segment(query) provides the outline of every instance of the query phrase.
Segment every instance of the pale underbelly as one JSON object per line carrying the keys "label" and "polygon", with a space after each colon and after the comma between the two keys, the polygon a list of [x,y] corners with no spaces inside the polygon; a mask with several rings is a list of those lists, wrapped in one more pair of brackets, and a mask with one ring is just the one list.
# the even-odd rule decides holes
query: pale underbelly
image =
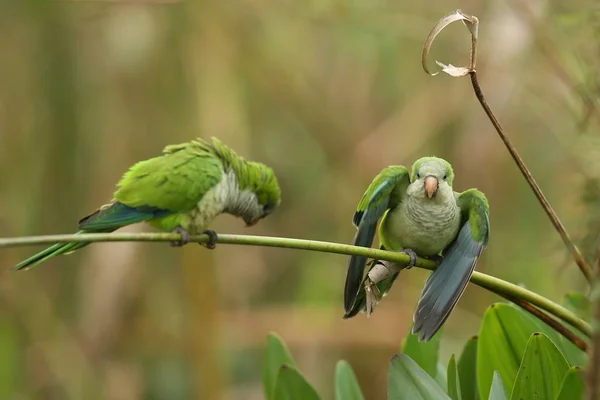
{"label": "pale underbelly", "polygon": [[451,243],[458,233],[460,222],[460,212],[456,211],[442,217],[434,217],[424,220],[409,217],[400,212],[388,213],[382,223],[380,229],[380,240],[385,247],[391,250],[413,249],[419,256],[432,256],[438,254]]}

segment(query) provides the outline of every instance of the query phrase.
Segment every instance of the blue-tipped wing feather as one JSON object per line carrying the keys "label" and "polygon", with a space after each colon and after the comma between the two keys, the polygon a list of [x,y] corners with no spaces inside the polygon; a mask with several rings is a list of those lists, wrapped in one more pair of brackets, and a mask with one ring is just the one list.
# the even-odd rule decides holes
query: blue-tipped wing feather
{"label": "blue-tipped wing feather", "polygon": [[[163,210],[152,207],[145,207],[133,208],[125,205],[119,202],[115,202],[107,206],[103,207],[92,214],[80,220],[79,225],[80,231],[75,234],[88,233],[106,233],[114,231],[127,225],[152,219],[157,218],[170,214],[171,212],[167,210]],[[23,270],[42,263],[47,260],[58,255],[65,254],[69,254],[88,245],[90,242],[72,242],[70,243],[57,243],[19,263],[11,268],[13,270]]]}
{"label": "blue-tipped wing feather", "polygon": [[457,239],[449,247],[444,258],[438,267],[430,276],[422,292],[414,318],[413,334],[420,333],[420,340],[428,341],[437,331],[445,321],[463,293],[473,272],[477,261],[483,249],[483,244],[473,240],[469,223],[463,225]]}
{"label": "blue-tipped wing feather", "polygon": [[[388,209],[396,206],[404,195],[409,182],[408,170],[401,166],[390,166],[383,170],[373,181],[367,189],[360,202],[352,222],[359,228],[352,244],[363,247],[372,247],[379,220]],[[349,318],[355,315],[362,307],[357,301],[364,279],[367,257],[361,256],[351,256],[349,261],[345,285],[344,296],[345,318]]]}
{"label": "blue-tipped wing feather", "polygon": [[142,222],[150,219],[157,218],[171,214],[171,211],[148,206],[135,207],[130,207],[122,203],[116,201],[108,206],[100,209],[79,221],[79,229],[91,232],[109,232],[131,224]]}
{"label": "blue-tipped wing feather", "polygon": [[[364,285],[367,275],[365,274],[360,282],[358,294],[357,294],[353,305],[351,309],[345,313],[343,318],[346,319],[352,318],[360,312],[366,310],[366,293],[364,289]],[[382,297],[386,295],[397,278],[400,272],[398,272],[387,278],[377,283],[376,285]],[[373,260],[368,263],[369,271],[374,265],[381,261]],[[381,246],[380,249],[385,250],[384,246]]]}
{"label": "blue-tipped wing feather", "polygon": [[[367,262],[367,257],[363,256],[351,256],[348,267],[345,288],[344,306],[347,313],[352,308],[363,281],[365,266]],[[377,227],[377,222],[379,218],[387,208],[389,199],[386,198],[381,204],[372,210],[368,210],[364,214],[353,243],[355,246],[366,247],[371,247],[373,243]]]}
{"label": "blue-tipped wing feather", "polygon": [[480,256],[488,241],[489,235],[489,207],[485,196],[477,190],[471,189],[460,195],[458,200],[463,216],[463,223],[456,240],[452,242],[444,252],[444,258],[438,267],[429,277],[421,294],[414,317],[413,334],[419,333],[419,339],[425,341],[431,339],[446,320],[464,292]]}

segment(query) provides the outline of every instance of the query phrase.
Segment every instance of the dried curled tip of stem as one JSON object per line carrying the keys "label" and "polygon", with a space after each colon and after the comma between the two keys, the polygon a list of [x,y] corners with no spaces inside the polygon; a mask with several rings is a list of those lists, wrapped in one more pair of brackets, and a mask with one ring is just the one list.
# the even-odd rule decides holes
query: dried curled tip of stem
{"label": "dried curled tip of stem", "polygon": [[476,56],[476,44],[478,36],[478,26],[479,22],[477,17],[464,14],[461,10],[456,10],[440,19],[432,29],[428,35],[424,44],[422,54],[422,65],[425,72],[433,76],[437,75],[439,71],[435,72],[431,72],[427,65],[427,59],[432,45],[438,34],[450,24],[457,21],[462,21],[469,30],[471,34],[472,42],[469,67],[457,67],[450,64],[447,65],[437,61],[436,64],[441,67],[443,72],[455,77],[465,76],[470,72],[475,70]]}
{"label": "dried curled tip of stem", "polygon": [[549,218],[562,239],[566,247],[582,273],[590,285],[593,279],[592,269],[586,261],[578,248],[573,242],[560,220],[514,146],[507,136],[488,104],[478,81],[476,71],[478,28],[479,21],[477,17],[464,14],[459,9],[441,18],[430,32],[423,47],[422,60],[423,69],[430,75],[436,75],[440,72],[431,73],[427,66],[427,58],[433,42],[439,33],[450,24],[457,21],[462,21],[471,33],[471,44],[470,61],[468,67],[457,67],[436,61],[443,71],[454,77],[470,76],[475,95],[498,134]]}

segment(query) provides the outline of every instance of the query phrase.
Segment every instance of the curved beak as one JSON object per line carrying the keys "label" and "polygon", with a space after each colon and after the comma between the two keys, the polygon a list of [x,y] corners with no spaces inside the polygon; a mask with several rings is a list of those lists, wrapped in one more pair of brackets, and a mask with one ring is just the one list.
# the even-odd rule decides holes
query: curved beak
{"label": "curved beak", "polygon": [[439,183],[437,178],[434,176],[430,175],[426,177],[425,176],[424,182],[425,190],[427,197],[431,199],[432,198],[436,195],[438,188]]}
{"label": "curved beak", "polygon": [[246,227],[250,227],[256,225],[260,220],[260,218],[256,218],[258,219],[250,220],[244,220],[246,224]]}

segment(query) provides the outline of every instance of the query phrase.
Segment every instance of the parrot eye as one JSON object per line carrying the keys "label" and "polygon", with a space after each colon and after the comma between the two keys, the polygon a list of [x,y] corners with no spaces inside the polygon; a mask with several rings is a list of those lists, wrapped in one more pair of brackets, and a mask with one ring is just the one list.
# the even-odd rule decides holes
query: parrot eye
{"label": "parrot eye", "polygon": [[446,180],[447,179],[447,175],[444,175],[443,180]]}
{"label": "parrot eye", "polygon": [[419,173],[417,173],[417,179],[420,179],[421,178],[421,174]]}

